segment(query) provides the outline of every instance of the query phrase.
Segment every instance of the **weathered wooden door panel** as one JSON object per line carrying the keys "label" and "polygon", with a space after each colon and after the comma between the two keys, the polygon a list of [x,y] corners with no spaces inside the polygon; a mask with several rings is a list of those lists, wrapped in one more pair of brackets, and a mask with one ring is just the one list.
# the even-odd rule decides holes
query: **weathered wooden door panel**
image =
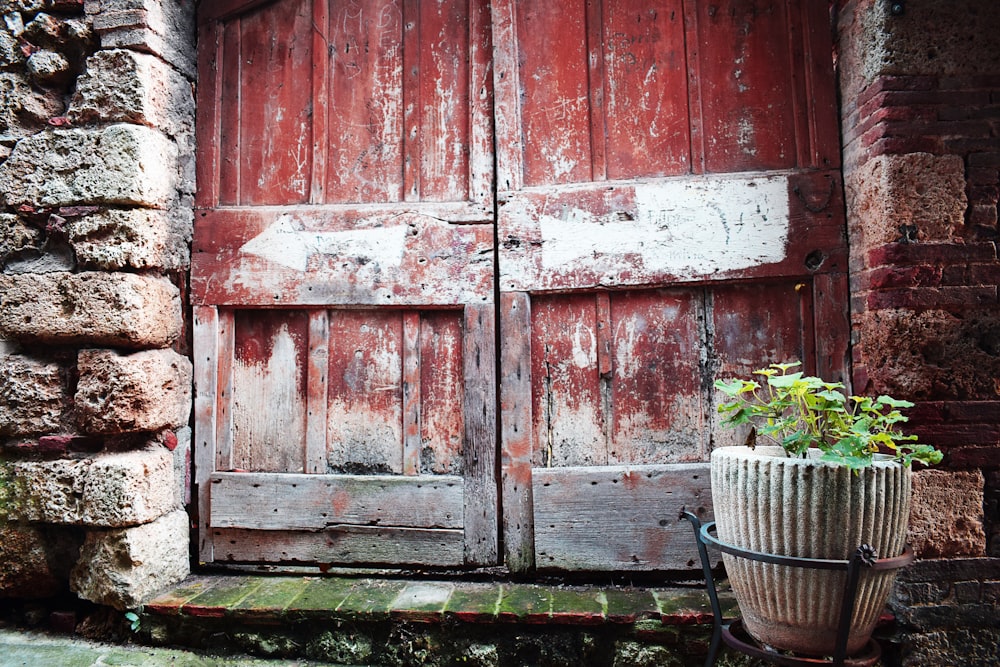
{"label": "weathered wooden door panel", "polygon": [[710,514],[706,460],[712,447],[741,437],[718,431],[712,380],[792,357],[827,376],[847,378],[846,254],[828,13],[824,3],[766,0],[571,1],[567,0],[219,0],[200,10],[198,207],[191,286],[195,315],[197,473],[203,559],[268,563],[478,565],[498,562],[496,414],[501,409],[500,479],[506,564],[513,568],[658,570],[696,567],[697,559],[688,531],[673,520],[682,506]]}
{"label": "weathered wooden door panel", "polygon": [[330,0],[211,2],[200,15],[199,184],[191,289],[195,312],[197,472],[201,557],[207,561],[463,566],[495,564],[498,557],[496,469],[493,158],[489,7],[479,0],[369,0],[347,3]]}
{"label": "weathered wooden door panel", "polygon": [[506,1],[493,3],[498,141],[498,237],[501,332],[502,479],[506,557],[512,568],[679,570],[698,562],[689,534],[674,521],[680,506],[710,513],[706,460],[712,447],[740,436],[718,431],[713,380],[781,360],[802,359],[808,369],[846,378],[846,245],[839,173],[828,15],[821,3],[753,0],[635,2]]}
{"label": "weathered wooden door panel", "polygon": [[200,19],[201,89],[208,94],[200,97],[201,117],[214,122],[200,123],[199,191],[213,203],[224,205],[253,205],[309,203],[382,203],[408,201],[475,202],[489,213],[493,178],[492,156],[489,10],[484,0],[368,0],[348,3],[329,0],[275,0],[203,3]]}

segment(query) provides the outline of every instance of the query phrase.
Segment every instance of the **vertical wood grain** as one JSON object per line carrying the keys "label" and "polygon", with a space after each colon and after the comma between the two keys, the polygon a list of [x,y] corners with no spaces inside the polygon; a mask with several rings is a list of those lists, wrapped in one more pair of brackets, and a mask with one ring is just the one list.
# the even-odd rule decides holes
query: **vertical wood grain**
{"label": "vertical wood grain", "polygon": [[421,433],[421,403],[422,399],[420,345],[420,315],[416,312],[406,312],[402,318],[402,426],[403,438],[402,469],[403,475],[416,475],[420,470]]}
{"label": "vertical wood grain", "polygon": [[463,359],[464,381],[463,412],[464,416],[465,468],[465,558],[468,566],[481,566],[496,564],[498,560],[498,485],[496,473],[497,454],[495,309],[492,304],[466,306],[464,313]]}
{"label": "vertical wood grain", "polygon": [[493,44],[491,36],[490,0],[469,0],[469,44],[471,67],[469,82],[469,140],[470,146],[469,169],[469,200],[482,204],[490,219],[494,219],[494,147],[493,124],[494,101],[493,84]]}
{"label": "vertical wood grain", "polygon": [[212,562],[214,553],[211,526],[211,502],[210,475],[216,469],[218,377],[218,368],[220,356],[219,343],[218,310],[213,306],[194,306],[193,311],[192,344],[193,348],[193,377],[195,389],[194,408],[194,436],[195,440],[194,457],[195,473],[194,482],[196,486],[198,509],[198,554],[201,561]]}
{"label": "vertical wood grain", "polygon": [[234,468],[233,388],[233,358],[235,351],[235,331],[234,314],[231,309],[220,309],[217,313],[216,325],[217,329],[218,369],[217,379],[216,454],[213,470],[230,470]]}
{"label": "vertical wood grain", "polygon": [[521,126],[521,90],[517,40],[518,4],[516,0],[497,0],[491,3],[495,113],[497,184],[498,192],[516,191],[523,187],[524,175],[523,140]]}
{"label": "vertical wood grain", "polygon": [[311,131],[312,161],[309,183],[309,203],[320,204],[325,202],[325,189],[327,178],[327,164],[329,139],[328,128],[330,65],[329,5],[327,0],[312,0],[312,58]]}
{"label": "vertical wood grain", "polygon": [[529,296],[525,293],[500,293],[500,326],[501,362],[500,395],[502,432],[501,453],[501,467],[503,502],[502,516],[505,561],[512,572],[525,572],[534,567],[534,528],[532,512],[532,408],[531,345],[530,332],[531,312]]}
{"label": "vertical wood grain", "polygon": [[222,28],[219,24],[214,22],[200,25],[198,31],[199,54],[198,67],[199,84],[197,90],[198,121],[196,125],[197,155],[196,171],[198,187],[195,196],[196,206],[202,208],[217,205],[219,201],[219,190],[221,137],[220,100],[222,96],[220,69],[223,52],[221,40]]}
{"label": "vertical wood grain", "polygon": [[304,469],[306,473],[321,474],[326,472],[327,434],[327,408],[328,394],[329,348],[330,342],[328,313],[324,310],[314,310],[309,313],[309,328],[307,380],[307,411],[305,461]]}

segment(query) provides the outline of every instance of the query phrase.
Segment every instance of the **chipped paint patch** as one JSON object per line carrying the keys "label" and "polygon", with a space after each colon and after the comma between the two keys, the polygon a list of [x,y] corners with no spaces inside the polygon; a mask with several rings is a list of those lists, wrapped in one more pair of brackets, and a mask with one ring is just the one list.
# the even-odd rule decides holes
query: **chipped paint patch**
{"label": "chipped paint patch", "polygon": [[566,208],[558,215],[540,214],[538,220],[542,240],[541,265],[545,271],[567,271],[579,263],[598,264],[606,271],[641,266],[645,271],[682,276],[743,269],[784,259],[789,227],[788,183],[785,178],[739,180],[709,179],[668,181],[634,186],[635,211],[599,216],[580,208]]}
{"label": "chipped paint patch", "polygon": [[257,256],[285,267],[302,272],[306,271],[310,256],[317,254],[336,256],[364,257],[369,261],[385,268],[399,267],[402,263],[408,227],[404,225],[385,227],[365,228],[362,221],[357,229],[331,232],[313,232],[301,229],[291,215],[285,214],[280,216],[260,234],[241,246],[240,253]]}

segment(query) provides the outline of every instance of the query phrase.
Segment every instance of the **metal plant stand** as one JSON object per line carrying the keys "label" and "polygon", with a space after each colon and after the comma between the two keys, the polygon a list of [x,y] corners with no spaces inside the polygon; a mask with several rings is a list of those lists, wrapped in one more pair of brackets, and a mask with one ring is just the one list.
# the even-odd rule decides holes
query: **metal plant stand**
{"label": "metal plant stand", "polygon": [[[831,665],[835,667],[871,667],[881,657],[881,648],[872,638],[861,652],[853,656],[846,656],[846,649],[856,595],[862,568],[874,570],[891,570],[901,568],[914,560],[913,554],[907,545],[901,555],[892,558],[878,559],[870,546],[861,544],[849,560],[832,560],[784,556],[746,550],[721,541],[713,533],[715,521],[704,524],[691,512],[682,509],[681,519],[687,519],[692,524],[706,582],[713,615],[713,635],[705,667],[713,666],[723,641],[736,651],[779,665],[794,667],[806,667],[816,665]],[[831,659],[785,654],[759,645],[743,630],[740,618],[724,623],[707,548],[708,544],[736,557],[774,564],[813,569],[845,570],[847,574],[834,653]]]}

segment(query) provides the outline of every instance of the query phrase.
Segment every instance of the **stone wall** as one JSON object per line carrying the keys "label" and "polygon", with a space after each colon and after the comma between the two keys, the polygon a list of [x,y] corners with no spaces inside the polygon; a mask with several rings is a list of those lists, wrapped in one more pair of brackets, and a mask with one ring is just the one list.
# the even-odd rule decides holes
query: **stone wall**
{"label": "stone wall", "polygon": [[193,83],[195,69],[193,0],[0,0],[0,341],[0,596],[48,596],[70,587],[80,598],[122,609],[133,607],[158,589],[181,580],[189,571],[189,520],[182,506],[187,493],[191,365],[187,355],[183,305],[192,221],[194,118]]}
{"label": "stone wall", "polygon": [[851,252],[854,390],[860,393],[887,393],[919,403],[910,413],[914,432],[946,453],[942,467],[916,473],[910,542],[924,562],[903,576],[894,604],[903,627],[900,656],[903,664],[996,664],[997,611],[995,558],[1000,556],[1000,309],[997,290],[1000,270],[996,249],[1000,148],[1000,16],[987,0],[915,0],[893,3],[871,0],[848,0],[839,7],[839,59],[846,194]]}

